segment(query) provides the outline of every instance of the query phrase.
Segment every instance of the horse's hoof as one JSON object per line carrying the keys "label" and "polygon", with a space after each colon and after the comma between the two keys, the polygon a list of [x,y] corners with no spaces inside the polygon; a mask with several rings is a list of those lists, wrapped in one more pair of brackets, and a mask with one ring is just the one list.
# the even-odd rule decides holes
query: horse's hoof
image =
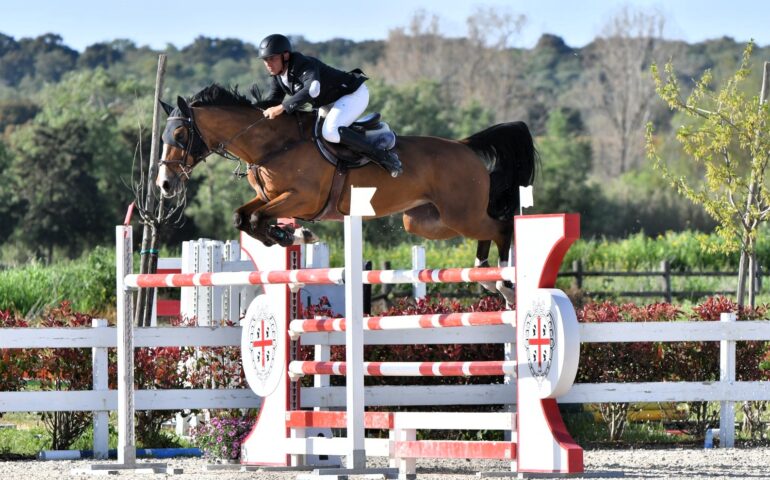
{"label": "horse's hoof", "polygon": [[273,224],[268,231],[268,236],[272,239],[279,245],[283,247],[287,247],[294,244],[294,236],[288,232],[281,228]]}
{"label": "horse's hoof", "polygon": [[509,306],[515,305],[515,288],[512,282],[508,281],[497,281],[496,284],[496,288],[503,296]]}
{"label": "horse's hoof", "polygon": [[489,292],[494,293],[494,294],[498,293],[498,290],[496,286],[495,282],[479,282],[483,288]]}
{"label": "horse's hoof", "polygon": [[303,227],[301,227],[296,230],[293,233],[294,240],[293,244],[297,245],[317,243],[319,239],[312,231]]}

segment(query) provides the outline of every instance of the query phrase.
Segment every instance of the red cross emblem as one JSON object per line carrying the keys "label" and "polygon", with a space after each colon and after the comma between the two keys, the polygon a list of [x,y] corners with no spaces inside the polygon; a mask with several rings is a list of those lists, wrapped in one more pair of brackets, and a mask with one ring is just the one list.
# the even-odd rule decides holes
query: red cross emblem
{"label": "red cross emblem", "polygon": [[262,367],[265,367],[265,348],[273,345],[273,339],[265,339],[265,322],[263,318],[261,321],[260,336],[260,340],[255,341],[251,342],[253,347],[261,347],[261,361]]}
{"label": "red cross emblem", "polygon": [[528,338],[528,344],[533,346],[537,346],[537,356],[538,366],[541,367],[543,359],[542,351],[543,346],[548,345],[550,348],[551,340],[550,336],[546,338],[542,336],[546,333],[542,326],[542,318],[539,314],[537,317],[537,332],[535,338]]}
{"label": "red cross emblem", "polygon": [[555,343],[553,321],[550,310],[542,308],[535,308],[535,310],[527,312],[524,324],[524,345],[526,349],[526,357],[531,374],[537,378],[543,378],[547,376],[550,369]]}

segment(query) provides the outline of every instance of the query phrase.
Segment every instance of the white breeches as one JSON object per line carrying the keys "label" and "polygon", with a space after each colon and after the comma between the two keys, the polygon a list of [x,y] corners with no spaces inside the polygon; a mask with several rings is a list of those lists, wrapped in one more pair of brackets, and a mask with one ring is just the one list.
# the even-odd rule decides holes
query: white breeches
{"label": "white breeches", "polygon": [[360,117],[367,108],[369,100],[369,94],[368,89],[364,83],[358,89],[350,94],[343,96],[331,105],[328,105],[322,108],[328,111],[322,129],[322,134],[325,139],[332,143],[339,143],[340,139],[338,128],[343,126],[347,127]]}

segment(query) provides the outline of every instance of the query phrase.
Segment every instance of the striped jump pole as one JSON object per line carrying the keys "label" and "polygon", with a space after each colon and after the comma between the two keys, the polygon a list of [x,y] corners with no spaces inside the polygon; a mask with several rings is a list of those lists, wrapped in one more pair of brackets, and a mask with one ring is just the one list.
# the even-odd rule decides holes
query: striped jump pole
{"label": "striped jump pole", "polygon": [[[450,361],[448,362],[363,362],[364,375],[381,377],[392,376],[427,377],[462,376],[499,376],[515,374],[516,361]],[[289,363],[289,377],[295,380],[305,375],[346,375],[347,370],[346,362],[294,361]]]}
{"label": "striped jump pole", "polygon": [[[344,268],[330,268],[326,269],[273,270],[246,272],[228,272],[173,274],[133,274],[125,276],[125,286],[132,288],[152,288],[253,285],[288,284],[326,285],[333,284],[341,285],[345,283],[346,272]],[[420,282],[425,283],[490,282],[501,280],[515,281],[516,267],[497,267],[495,268],[460,268],[405,270],[375,270],[363,272],[362,277],[363,284],[399,284]]]}
{"label": "striped jump pole", "polygon": [[[423,329],[502,325],[506,324],[515,325],[516,317],[516,312],[511,310],[500,312],[473,312],[442,314],[407,315],[399,316],[380,316],[364,317],[363,322],[363,328],[367,331],[413,329]],[[320,318],[322,319],[292,320],[289,326],[290,334],[296,340],[302,333],[317,332],[340,332],[345,331],[347,323],[345,318]]]}

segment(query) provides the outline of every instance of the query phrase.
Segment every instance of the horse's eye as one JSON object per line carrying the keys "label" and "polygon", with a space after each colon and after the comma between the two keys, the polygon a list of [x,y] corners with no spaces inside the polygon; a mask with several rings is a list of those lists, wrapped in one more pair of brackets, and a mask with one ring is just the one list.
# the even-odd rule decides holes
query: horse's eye
{"label": "horse's eye", "polygon": [[175,140],[180,142],[185,140],[185,134],[184,130],[180,129],[174,132],[174,138]]}

